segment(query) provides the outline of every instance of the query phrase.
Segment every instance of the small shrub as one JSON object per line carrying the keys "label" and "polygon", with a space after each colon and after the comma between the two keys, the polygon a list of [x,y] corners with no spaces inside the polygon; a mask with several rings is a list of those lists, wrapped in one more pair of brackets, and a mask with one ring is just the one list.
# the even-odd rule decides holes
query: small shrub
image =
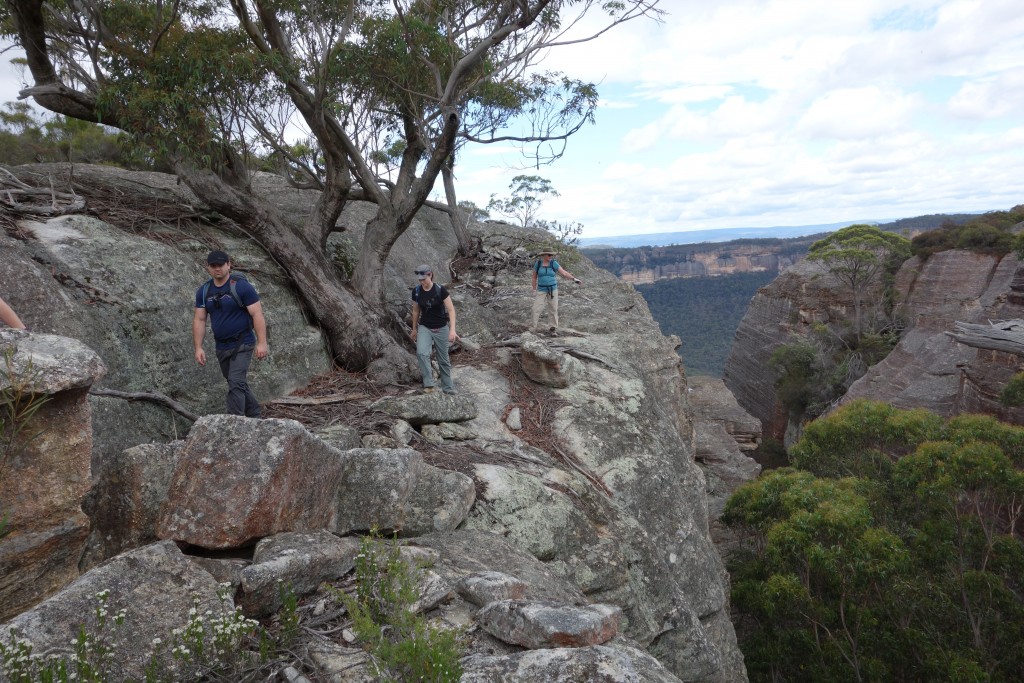
{"label": "small shrub", "polygon": [[460,679],[462,671],[459,661],[458,632],[433,627],[411,609],[418,597],[416,585],[416,570],[403,561],[397,541],[384,542],[372,535],[363,538],[361,550],[356,560],[356,589],[354,595],[339,594],[353,620],[353,629],[370,651],[384,663],[392,680],[429,683],[454,683]]}
{"label": "small shrub", "polygon": [[1014,375],[1007,383],[1000,394],[1000,400],[1003,406],[1008,407],[1015,407],[1024,405],[1024,371]]}

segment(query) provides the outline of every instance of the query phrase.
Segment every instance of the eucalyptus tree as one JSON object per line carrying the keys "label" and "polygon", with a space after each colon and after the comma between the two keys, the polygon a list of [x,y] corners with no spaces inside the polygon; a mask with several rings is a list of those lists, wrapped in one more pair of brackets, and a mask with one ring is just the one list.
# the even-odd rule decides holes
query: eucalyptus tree
{"label": "eucalyptus tree", "polygon": [[855,333],[859,341],[862,331],[862,306],[864,297],[870,287],[876,284],[886,272],[894,273],[905,260],[910,257],[910,241],[900,235],[882,230],[872,225],[860,224],[846,227],[811,245],[807,256],[808,260],[822,263],[837,279],[851,290],[854,299],[855,319]]}
{"label": "eucalyptus tree", "polygon": [[[167,159],[181,180],[210,207],[232,219],[272,254],[289,273],[324,332],[337,361],[350,368],[409,364],[383,309],[383,265],[388,255],[461,145],[507,140],[536,145],[538,158],[560,154],[556,146],[592,117],[597,98],[592,86],[559,74],[540,74],[536,66],[551,49],[596,38],[613,27],[641,17],[658,18],[657,0],[184,0],[145,2],[134,0],[6,0],[0,13],[0,30],[23,50],[33,84],[20,93],[56,113],[119,128]],[[315,205],[304,220],[284,214],[251,190],[249,162],[273,156],[291,182],[321,190]],[[367,226],[352,279],[344,281],[324,252],[345,203],[355,198],[375,202],[378,210]],[[527,121],[510,136],[505,130],[521,119]],[[299,144],[293,139],[298,126],[307,138]],[[597,28],[584,34],[582,24]]]}

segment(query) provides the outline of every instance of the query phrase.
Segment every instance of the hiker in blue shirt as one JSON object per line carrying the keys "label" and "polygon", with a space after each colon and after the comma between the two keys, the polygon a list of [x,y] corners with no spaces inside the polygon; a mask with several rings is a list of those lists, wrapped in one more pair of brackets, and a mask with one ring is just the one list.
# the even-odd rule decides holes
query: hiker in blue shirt
{"label": "hiker in blue shirt", "polygon": [[212,278],[196,291],[193,336],[195,359],[200,366],[205,366],[207,358],[202,346],[206,331],[206,322],[208,313],[216,343],[216,355],[223,375],[228,382],[227,413],[257,418],[261,416],[259,402],[247,383],[247,374],[253,354],[259,359],[267,358],[269,352],[265,320],[259,295],[250,283],[241,275],[231,275],[231,259],[224,251],[214,250],[207,257],[207,270]]}
{"label": "hiker in blue shirt", "polygon": [[420,265],[414,270],[419,283],[412,291],[412,328],[411,337],[417,348],[417,357],[421,372],[424,392],[429,393],[434,392],[434,379],[431,364],[432,349],[436,349],[442,390],[445,394],[455,394],[451,373],[451,366],[448,350],[449,344],[457,341],[455,309],[449,293],[445,287],[433,281],[433,270],[427,265]]}
{"label": "hiker in blue shirt", "polygon": [[555,332],[559,324],[558,311],[558,300],[557,275],[573,280],[577,285],[582,285],[582,281],[568,272],[554,259],[556,252],[552,251],[541,251],[533,270],[532,285],[534,293],[534,299],[532,307],[532,318],[531,331],[537,331],[540,316],[543,309],[547,308],[551,332]]}

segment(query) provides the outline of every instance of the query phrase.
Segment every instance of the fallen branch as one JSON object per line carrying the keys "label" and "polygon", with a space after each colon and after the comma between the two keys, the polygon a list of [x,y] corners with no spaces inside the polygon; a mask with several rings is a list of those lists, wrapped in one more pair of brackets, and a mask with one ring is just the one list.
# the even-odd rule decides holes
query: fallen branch
{"label": "fallen branch", "polygon": [[159,392],[127,392],[110,389],[98,388],[91,388],[89,394],[96,396],[118,398],[130,401],[146,401],[165,406],[189,421],[194,422],[198,420],[200,416],[194,413],[175,400]]}
{"label": "fallen branch", "polygon": [[1009,320],[990,323],[986,325],[955,321],[956,332],[945,332],[958,342],[971,347],[1007,352],[1017,355],[1024,356],[1024,320]]}
{"label": "fallen branch", "polygon": [[[33,187],[22,181],[6,169],[0,168],[4,175],[0,179],[5,197],[0,200],[7,210],[17,214],[43,216],[57,216],[84,211],[86,204],[85,199],[74,193],[57,192],[53,185],[53,177],[49,178],[50,188]],[[24,204],[18,201],[37,197],[50,199],[47,206]]]}

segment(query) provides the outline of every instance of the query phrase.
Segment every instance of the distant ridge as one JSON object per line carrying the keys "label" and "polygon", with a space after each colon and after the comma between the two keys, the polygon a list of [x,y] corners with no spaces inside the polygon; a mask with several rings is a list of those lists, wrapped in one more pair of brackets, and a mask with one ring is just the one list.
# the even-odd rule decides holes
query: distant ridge
{"label": "distant ridge", "polygon": [[663,246],[677,244],[695,244],[703,242],[724,242],[737,239],[762,238],[792,238],[830,231],[856,224],[876,225],[885,221],[875,220],[852,220],[832,223],[798,226],[781,226],[761,228],[747,227],[700,230],[680,232],[654,233],[593,238],[581,238],[579,244],[583,247],[608,247],[625,248],[647,246]]}

